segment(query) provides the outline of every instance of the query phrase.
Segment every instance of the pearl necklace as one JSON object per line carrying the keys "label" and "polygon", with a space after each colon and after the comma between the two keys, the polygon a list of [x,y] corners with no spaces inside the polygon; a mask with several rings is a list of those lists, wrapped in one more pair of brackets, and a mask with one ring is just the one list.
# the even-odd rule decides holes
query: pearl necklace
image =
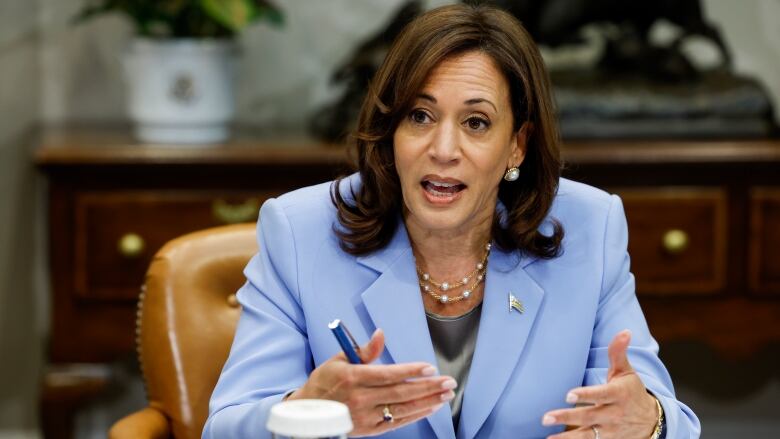
{"label": "pearl necklace", "polygon": [[[442,304],[455,303],[467,299],[478,286],[486,278],[487,261],[491,247],[490,243],[485,244],[485,253],[481,261],[476,264],[475,269],[456,282],[438,282],[432,279],[429,273],[425,272],[417,265],[416,267],[418,276],[419,284],[423,291],[431,296]],[[453,289],[457,288],[467,286],[463,293],[457,296],[451,297],[446,293]],[[474,278],[474,282],[470,281]],[[438,290],[441,294],[437,293]]]}

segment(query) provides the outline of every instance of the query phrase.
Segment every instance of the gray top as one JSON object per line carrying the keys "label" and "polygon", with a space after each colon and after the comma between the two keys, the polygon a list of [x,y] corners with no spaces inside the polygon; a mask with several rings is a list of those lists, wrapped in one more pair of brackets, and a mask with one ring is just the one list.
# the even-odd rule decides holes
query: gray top
{"label": "gray top", "polygon": [[481,313],[481,303],[462,316],[450,317],[442,316],[432,313],[426,312],[428,326],[439,368],[440,375],[452,376],[459,384],[455,390],[455,398],[450,401],[454,428],[457,433],[465,387],[475,348]]}

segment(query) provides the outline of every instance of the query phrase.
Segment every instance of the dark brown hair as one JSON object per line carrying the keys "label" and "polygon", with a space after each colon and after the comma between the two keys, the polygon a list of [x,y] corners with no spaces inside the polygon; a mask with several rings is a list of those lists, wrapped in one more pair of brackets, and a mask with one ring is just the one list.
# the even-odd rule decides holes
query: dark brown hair
{"label": "dark brown hair", "polygon": [[517,249],[542,258],[552,258],[559,254],[564,230],[556,220],[552,220],[552,234],[546,237],[539,229],[551,206],[558,187],[561,165],[559,150],[559,136],[550,92],[549,79],[538,49],[518,20],[508,13],[493,6],[457,4],[434,9],[418,17],[405,27],[394,43],[371,83],[361,109],[355,134],[358,168],[361,178],[360,188],[352,188],[349,198],[340,192],[342,179],[335,181],[332,200],[338,211],[339,226],[333,227],[345,252],[358,255],[370,253],[387,245],[395,232],[403,204],[400,182],[394,163],[393,135],[434,67],[445,59],[475,49],[491,57],[506,77],[509,84],[515,131],[527,122],[527,152],[520,168],[520,178],[515,182],[500,181],[498,197],[507,209],[501,217],[497,214],[493,226],[493,238],[500,247],[507,250]]}

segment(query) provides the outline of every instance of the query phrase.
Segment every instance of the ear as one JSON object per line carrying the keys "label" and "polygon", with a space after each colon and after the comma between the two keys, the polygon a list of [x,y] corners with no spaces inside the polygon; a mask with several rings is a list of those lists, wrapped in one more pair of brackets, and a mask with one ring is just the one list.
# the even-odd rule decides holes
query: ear
{"label": "ear", "polygon": [[524,122],[518,131],[513,134],[511,141],[511,146],[512,150],[509,157],[509,163],[507,164],[507,168],[515,167],[519,167],[524,160],[527,149],[527,142],[531,128],[531,122]]}

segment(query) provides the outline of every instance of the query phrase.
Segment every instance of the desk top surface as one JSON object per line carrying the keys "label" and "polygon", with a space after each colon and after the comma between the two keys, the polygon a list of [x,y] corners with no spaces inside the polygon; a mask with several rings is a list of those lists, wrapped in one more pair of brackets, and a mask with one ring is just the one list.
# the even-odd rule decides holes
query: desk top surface
{"label": "desk top surface", "polygon": [[[349,159],[347,146],[343,144],[328,144],[304,135],[271,136],[266,132],[240,128],[229,142],[216,145],[171,145],[143,144],[134,139],[130,130],[125,127],[98,127],[85,127],[43,128],[35,152],[35,163],[41,167],[79,165],[232,165],[261,165],[288,164],[335,165],[347,163]],[[780,139],[681,140],[577,140],[565,141],[562,148],[563,160],[570,164],[609,164],[711,163],[780,162]]]}

